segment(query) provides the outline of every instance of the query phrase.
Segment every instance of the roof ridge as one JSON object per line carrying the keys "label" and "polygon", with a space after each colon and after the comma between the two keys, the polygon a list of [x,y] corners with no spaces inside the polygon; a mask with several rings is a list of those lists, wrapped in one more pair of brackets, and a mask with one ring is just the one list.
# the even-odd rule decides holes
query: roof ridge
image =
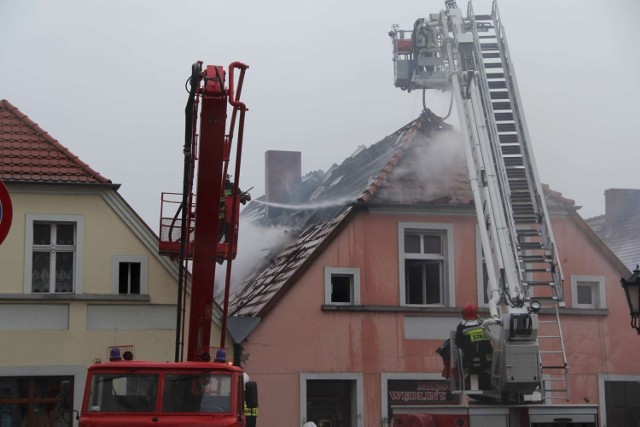
{"label": "roof ridge", "polygon": [[66,147],[44,130],[19,109],[13,105],[6,99],[0,99],[0,111],[4,109],[14,116],[18,121],[30,129],[38,136],[73,163],[82,170],[100,183],[111,184],[111,180],[105,177],[95,170],[73,153]]}
{"label": "roof ridge", "polygon": [[399,138],[398,147],[390,159],[382,168],[378,174],[364,191],[358,201],[363,202],[368,202],[375,194],[378,189],[388,176],[395,168],[404,155],[412,141],[415,134],[425,123],[425,119],[433,120],[445,128],[452,128],[443,119],[435,114],[430,109],[424,109],[418,118],[406,125]]}
{"label": "roof ridge", "polygon": [[412,137],[418,129],[421,123],[421,117],[420,117],[409,124],[408,126],[410,126],[408,130],[403,130],[399,138],[398,147],[387,163],[383,166],[378,174],[364,191],[358,201],[365,202],[369,201],[373,197],[377,190],[387,177],[395,168],[400,159],[402,158],[412,139]]}

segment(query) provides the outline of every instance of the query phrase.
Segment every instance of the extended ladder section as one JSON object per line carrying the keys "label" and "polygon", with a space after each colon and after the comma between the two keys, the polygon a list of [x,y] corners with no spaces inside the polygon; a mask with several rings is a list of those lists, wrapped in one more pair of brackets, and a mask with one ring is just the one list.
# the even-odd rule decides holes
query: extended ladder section
{"label": "extended ladder section", "polygon": [[[502,371],[494,369],[493,375],[499,379],[498,389],[507,392],[517,390],[529,394],[535,388],[546,399],[568,398],[567,364],[557,304],[563,303],[562,275],[542,186],[539,179],[505,35],[495,1],[490,15],[475,15],[470,2],[465,19],[454,0],[447,0],[445,10],[416,22],[412,31],[393,30],[391,34],[394,51],[395,85],[405,90],[443,89],[443,75],[447,76],[448,86],[456,103],[463,138],[465,142],[470,181],[476,207],[489,284],[490,311],[493,317],[501,320],[503,332],[501,342],[505,344],[493,356],[501,359]],[[507,325],[515,317],[525,318],[528,312],[532,312],[533,333],[520,335],[519,326]],[[520,359],[517,363],[522,368],[517,372],[507,372],[511,357]],[[525,365],[536,365],[537,360],[541,371],[528,372]],[[531,306],[535,300],[543,307],[537,316]],[[523,363],[520,355],[525,355],[527,362]],[[523,380],[519,383],[517,378],[521,373]]]}
{"label": "extended ladder section", "polygon": [[497,170],[504,175],[498,181],[503,187],[502,192],[505,196],[505,206],[512,221],[511,225],[514,235],[516,255],[522,276],[520,281],[525,301],[540,301],[543,308],[538,324],[538,338],[542,372],[544,384],[543,397],[550,399],[563,398],[568,400],[567,363],[557,305],[563,301],[563,279],[549,217],[530,142],[515,75],[508,49],[508,45],[495,1],[491,15],[474,15],[470,3],[468,18],[474,37],[474,56],[476,60],[481,96],[492,143],[500,166]]}

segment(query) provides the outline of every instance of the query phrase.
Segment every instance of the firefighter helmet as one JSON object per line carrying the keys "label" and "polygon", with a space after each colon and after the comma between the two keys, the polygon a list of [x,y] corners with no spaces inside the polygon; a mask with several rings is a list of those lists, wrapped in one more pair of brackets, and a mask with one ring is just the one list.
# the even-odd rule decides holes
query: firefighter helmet
{"label": "firefighter helmet", "polygon": [[476,305],[471,303],[467,303],[463,308],[462,313],[464,321],[465,320],[474,320],[478,318],[478,310]]}

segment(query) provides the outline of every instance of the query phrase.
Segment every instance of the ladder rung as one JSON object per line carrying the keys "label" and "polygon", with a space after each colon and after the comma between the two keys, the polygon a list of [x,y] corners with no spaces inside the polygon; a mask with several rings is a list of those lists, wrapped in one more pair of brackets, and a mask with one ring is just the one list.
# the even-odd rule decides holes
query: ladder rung
{"label": "ladder rung", "polygon": [[481,43],[480,46],[482,51],[489,50],[498,50],[498,44],[496,43]]}
{"label": "ladder rung", "polygon": [[494,115],[497,121],[512,121],[514,118],[513,113],[495,113]]}
{"label": "ladder rung", "polygon": [[509,99],[509,93],[506,91],[492,90],[491,92],[490,90],[490,95],[491,99]]}
{"label": "ladder rung", "polygon": [[[496,81],[491,81],[487,82],[490,89],[503,89],[507,87],[506,85],[506,81],[502,80],[498,80]],[[508,107],[509,110],[511,108],[510,103],[505,103]],[[496,104],[495,102],[494,105]]]}
{"label": "ladder rung", "polygon": [[[497,124],[498,133],[499,132],[515,132],[516,128],[515,123],[500,123],[502,124]],[[495,92],[493,93],[497,93],[499,92]]]}
{"label": "ladder rung", "polygon": [[[501,150],[503,155],[521,155],[521,153],[520,146],[516,144],[517,145],[509,144],[502,144],[501,146]],[[513,194],[512,197],[513,199]]]}
{"label": "ladder rung", "polygon": [[[503,72],[499,72],[497,73],[486,73],[486,77],[489,79],[504,79],[505,76]],[[488,53],[487,54],[488,56]]]}

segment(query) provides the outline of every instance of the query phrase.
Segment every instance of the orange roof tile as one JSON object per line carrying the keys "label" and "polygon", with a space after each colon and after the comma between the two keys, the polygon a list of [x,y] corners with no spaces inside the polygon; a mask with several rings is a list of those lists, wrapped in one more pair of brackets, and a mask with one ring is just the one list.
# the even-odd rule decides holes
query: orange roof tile
{"label": "orange roof tile", "polygon": [[111,184],[110,180],[99,174],[42,129],[18,109],[6,100],[0,100],[0,179],[9,182],[36,182],[59,183],[88,184]]}

